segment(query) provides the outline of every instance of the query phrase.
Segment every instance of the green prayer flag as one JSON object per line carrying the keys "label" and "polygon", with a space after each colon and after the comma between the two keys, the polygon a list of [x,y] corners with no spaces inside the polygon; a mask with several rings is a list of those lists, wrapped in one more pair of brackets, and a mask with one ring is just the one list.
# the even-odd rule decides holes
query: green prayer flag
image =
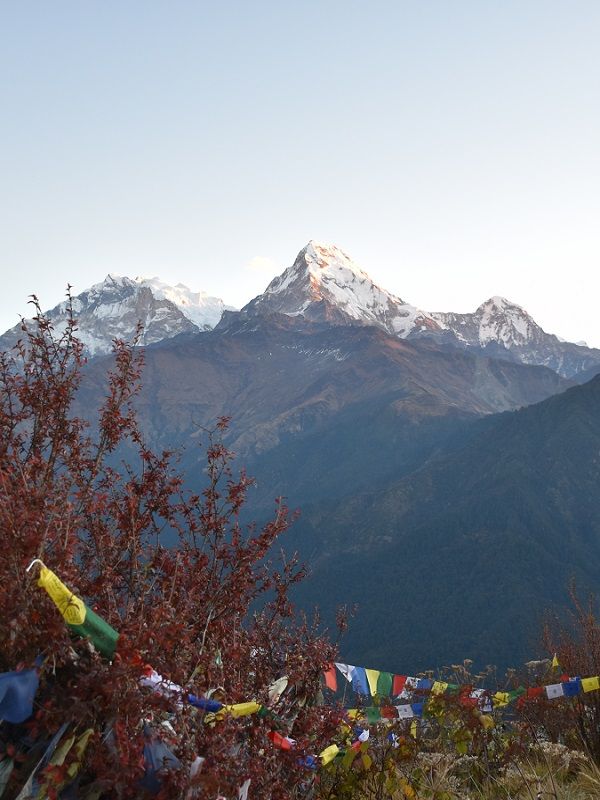
{"label": "green prayer flag", "polygon": [[526,689],[522,686],[521,686],[514,690],[513,690],[508,693],[509,697],[509,702],[513,702],[526,693]]}
{"label": "green prayer flag", "polygon": [[392,690],[392,685],[393,677],[391,673],[387,672],[380,672],[377,683],[377,694],[382,697],[390,697]]}

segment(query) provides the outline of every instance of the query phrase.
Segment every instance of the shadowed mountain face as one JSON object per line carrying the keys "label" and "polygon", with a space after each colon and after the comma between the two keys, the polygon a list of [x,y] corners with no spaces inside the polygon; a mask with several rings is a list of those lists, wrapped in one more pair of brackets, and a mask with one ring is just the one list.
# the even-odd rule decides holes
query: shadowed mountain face
{"label": "shadowed mountain face", "polygon": [[[277,315],[237,318],[237,325],[193,336],[181,336],[145,349],[146,364],[139,406],[146,438],[150,446],[185,447],[181,465],[192,475],[204,462],[195,445],[221,413],[233,416],[228,443],[259,482],[248,503],[253,517],[265,517],[280,493],[303,514],[287,536],[287,547],[299,549],[314,571],[298,597],[304,605],[332,609],[340,602],[360,603],[360,612],[347,638],[345,655],[350,661],[395,669],[417,669],[468,655],[506,662],[524,652],[534,601],[559,596],[570,568],[557,557],[557,532],[566,524],[560,469],[553,476],[553,510],[538,471],[568,454],[568,433],[559,425],[561,411],[545,412],[546,403],[499,417],[495,412],[527,406],[569,388],[569,383],[550,370],[491,359],[470,351],[444,350],[429,340],[401,340],[373,327],[311,324],[299,318]],[[92,408],[101,390],[106,362],[95,359],[88,367],[82,402]],[[547,401],[550,408],[570,409],[571,391]]]}
{"label": "shadowed mountain face", "polygon": [[[391,434],[398,425],[420,426],[446,417],[465,418],[528,405],[568,387],[569,383],[548,369],[518,365],[460,351],[445,352],[429,341],[402,341],[373,327],[316,325],[281,315],[239,320],[237,325],[197,336],[179,337],[146,349],[143,387],[139,400],[146,433],[155,446],[186,446],[202,426],[210,426],[220,414],[230,415],[233,421],[229,443],[245,461],[312,433],[322,435],[345,416],[350,419],[354,412],[363,416],[367,429],[381,424],[381,415],[385,413]],[[106,365],[100,360],[89,368],[97,386]]]}
{"label": "shadowed mountain face", "polygon": [[361,608],[344,643],[345,657],[365,663],[409,672],[470,657],[482,664],[514,665],[539,653],[540,618],[544,609],[566,602],[568,580],[575,576],[582,591],[597,590],[600,565],[600,382],[600,378],[528,408],[475,421],[461,438],[450,439],[421,469],[361,495],[307,508],[298,524],[298,540],[311,559],[314,573],[298,594],[301,601],[315,600],[322,606],[358,602]]}

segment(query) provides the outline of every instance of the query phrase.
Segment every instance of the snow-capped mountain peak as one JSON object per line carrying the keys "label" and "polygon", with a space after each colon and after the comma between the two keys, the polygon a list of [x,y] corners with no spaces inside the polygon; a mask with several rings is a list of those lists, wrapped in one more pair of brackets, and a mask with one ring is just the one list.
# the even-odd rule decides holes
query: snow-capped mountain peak
{"label": "snow-capped mountain peak", "polygon": [[292,265],[270,283],[264,293],[253,300],[243,310],[249,313],[271,311],[293,316],[302,315],[312,320],[346,322],[352,321],[364,324],[375,325],[401,337],[426,329],[439,329],[439,325],[428,315],[377,285],[346,253],[337,246],[311,240],[299,253]]}
{"label": "snow-capped mountain peak", "polygon": [[453,332],[459,341],[472,346],[485,346],[491,343],[499,344],[508,349],[523,346],[545,334],[542,330],[522,307],[501,296],[493,296],[483,303],[472,313],[463,314],[451,313],[433,313],[432,315],[442,327]]}
{"label": "snow-capped mountain peak", "polygon": [[505,346],[509,348],[518,345],[524,344],[533,338],[540,329],[539,327],[523,308],[501,296],[494,296],[481,305],[475,312],[475,316],[479,318],[479,343],[484,345],[491,341],[501,342]]}
{"label": "snow-capped mountain peak", "polygon": [[[88,355],[101,355],[111,352],[114,338],[132,340],[139,322],[143,327],[141,343],[147,345],[184,333],[197,333],[202,330],[210,330],[217,324],[225,307],[222,300],[212,297],[202,292],[194,292],[182,284],[171,286],[157,278],[131,278],[110,272],[105,279],[72,298],[73,311],[77,321],[77,337],[82,341]],[[46,313],[57,331],[65,328],[67,319],[67,307],[64,301]],[[0,337],[1,347],[11,346],[20,336],[20,326],[18,325]]]}
{"label": "snow-capped mountain peak", "polygon": [[225,308],[233,311],[232,307],[227,307],[220,298],[213,297],[202,291],[195,292],[183,283],[178,283],[173,286],[156,277],[137,276],[134,280],[139,286],[148,286],[156,298],[165,299],[173,303],[190,320],[201,330],[212,329],[219,321]]}

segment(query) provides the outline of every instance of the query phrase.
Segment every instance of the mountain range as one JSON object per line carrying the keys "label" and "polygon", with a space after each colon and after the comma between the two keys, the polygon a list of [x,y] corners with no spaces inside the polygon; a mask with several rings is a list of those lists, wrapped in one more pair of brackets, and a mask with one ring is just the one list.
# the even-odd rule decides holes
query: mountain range
{"label": "mountain range", "polygon": [[[257,481],[248,505],[251,515],[266,520],[277,495],[303,511],[287,537],[287,548],[298,549],[313,573],[298,589],[297,600],[305,608],[317,603],[330,620],[337,603],[360,604],[343,646],[346,660],[383,669],[413,671],[468,657],[505,665],[540,653],[534,637],[543,609],[564,601],[569,577],[575,574],[583,587],[591,587],[599,556],[600,511],[596,509],[600,452],[600,350],[565,342],[543,331],[521,307],[495,296],[471,314],[426,313],[379,287],[338,247],[310,242],[280,276],[238,312],[219,300],[156,280],[111,276],[74,299],[80,334],[90,356],[81,392],[80,411],[91,416],[103,392],[111,337],[129,338],[140,318],[144,324],[145,364],[142,390],[137,401],[146,442],[154,447],[180,448],[182,467],[190,478],[202,477],[203,455],[197,445],[221,414],[233,418],[225,440]],[[64,303],[49,313],[57,329],[65,323]],[[0,337],[0,346],[9,346],[20,333],[16,328]]]}
{"label": "mountain range", "polygon": [[[239,315],[251,317],[273,313],[336,325],[365,325],[377,327],[394,336],[404,339],[428,338],[447,348],[476,350],[498,359],[548,367],[566,378],[591,377],[600,366],[600,350],[568,342],[544,331],[523,308],[501,297],[491,297],[470,314],[423,311],[375,284],[368,275],[338,247],[310,241],[299,253],[292,265],[270,282],[264,293],[252,300],[238,312],[222,300],[179,284],[172,286],[156,278],[129,278],[112,274],[74,298],[73,307],[79,326],[78,334],[90,356],[110,353],[114,337],[129,339],[133,337],[138,321],[143,323],[142,344],[149,345],[186,333],[196,333],[226,326]],[[67,305],[63,302],[46,313],[58,329],[65,324]],[[10,346],[20,335],[18,325],[0,337],[0,348]]]}

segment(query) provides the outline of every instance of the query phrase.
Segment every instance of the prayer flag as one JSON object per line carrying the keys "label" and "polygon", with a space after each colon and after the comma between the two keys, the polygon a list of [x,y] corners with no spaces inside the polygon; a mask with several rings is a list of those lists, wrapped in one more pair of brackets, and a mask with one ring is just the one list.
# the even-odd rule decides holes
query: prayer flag
{"label": "prayer flag", "polygon": [[380,672],[378,679],[377,686],[377,694],[382,697],[387,697],[391,695],[392,691],[392,674],[388,672]]}
{"label": "prayer flag", "polygon": [[397,705],[396,708],[398,714],[398,718],[401,719],[411,718],[415,715],[413,709],[410,704],[404,704],[400,705]]}
{"label": "prayer flag", "polygon": [[37,669],[26,669],[28,670],[13,671],[0,674],[0,719],[15,724],[21,723],[30,717],[33,712],[33,701],[38,688],[39,680]]}
{"label": "prayer flag", "polygon": [[406,676],[398,675],[393,675],[393,683],[392,696],[399,696],[403,691],[406,680]]}
{"label": "prayer flag", "polygon": [[352,675],[355,668],[353,665],[339,663],[335,662],[335,665],[348,682],[352,682]]}
{"label": "prayer flag", "polygon": [[538,697],[544,694],[544,689],[543,685],[538,687],[531,687],[527,689],[527,695],[526,695],[528,699]]}
{"label": "prayer flag", "polygon": [[506,692],[496,692],[492,698],[494,708],[503,707],[509,704],[510,698],[509,694]]}
{"label": "prayer flag", "polygon": [[324,766],[331,762],[335,758],[339,751],[339,747],[335,744],[331,744],[326,748],[318,755],[321,760],[321,764]]}
{"label": "prayer flag", "polygon": [[334,664],[330,664],[324,672],[325,683],[327,687],[333,691],[337,691],[337,676]]}
{"label": "prayer flag", "polygon": [[575,677],[570,679],[562,684],[564,696],[568,697],[572,697],[578,695],[581,690],[580,678]]}
{"label": "prayer flag", "polygon": [[441,681],[435,681],[432,686],[432,694],[437,695],[443,695],[448,687],[448,683]]}
{"label": "prayer flag", "polygon": [[179,760],[157,735],[146,728],[144,738],[143,756],[145,771],[144,775],[140,782],[140,786],[153,794],[157,794],[161,788],[161,771],[178,769],[182,766]]}
{"label": "prayer flag", "polygon": [[261,709],[261,705],[256,702],[245,702],[236,704],[223,706],[220,713],[224,711],[230,714],[235,718],[246,716],[257,712]]}
{"label": "prayer flag", "polygon": [[366,676],[370,693],[372,697],[376,696],[377,692],[377,686],[380,673],[378,670],[369,669],[365,669]]}
{"label": "prayer flag", "polygon": [[190,694],[188,696],[188,701],[191,705],[209,713],[215,713],[219,711],[223,708],[223,704],[220,702],[212,699],[200,697]]}
{"label": "prayer flag", "polygon": [[295,740],[287,736],[283,736],[279,733],[275,731],[269,731],[267,734],[268,738],[272,741],[274,745],[280,749],[285,750],[291,750],[295,745]]}
{"label": "prayer flag", "polygon": [[352,685],[354,691],[365,696],[369,696],[369,691],[365,669],[362,667],[354,667],[352,674]]}
{"label": "prayer flag", "polygon": [[37,585],[45,589],[59,610],[71,630],[78,635],[84,638],[88,638],[99,652],[107,658],[111,659],[114,655],[119,634],[104,620],[93,611],[78,597],[69,590],[52,571],[42,564]]}
{"label": "prayer flag", "polygon": [[555,668],[559,668],[559,662],[557,656],[556,652],[552,660],[552,667]]}
{"label": "prayer flag", "polygon": [[600,678],[596,676],[597,677],[590,677],[581,679],[581,685],[584,692],[588,692],[600,689]]}
{"label": "prayer flag", "polygon": [[559,683],[560,684],[547,685],[545,688],[546,694],[549,699],[553,699],[564,696],[563,684]]}

